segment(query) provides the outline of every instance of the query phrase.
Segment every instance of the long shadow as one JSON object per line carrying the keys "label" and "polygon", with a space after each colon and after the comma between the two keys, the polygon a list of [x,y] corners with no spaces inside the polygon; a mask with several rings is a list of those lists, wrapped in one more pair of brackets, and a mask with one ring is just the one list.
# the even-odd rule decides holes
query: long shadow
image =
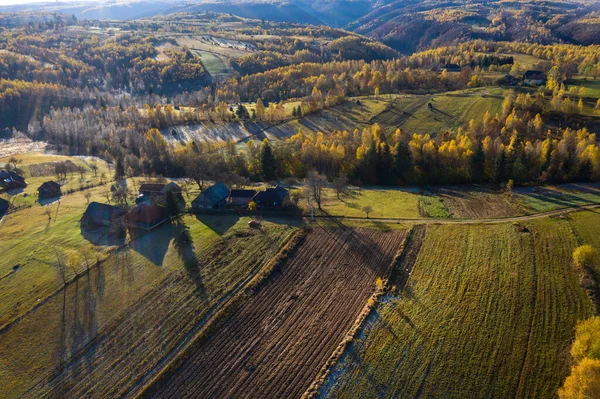
{"label": "long shadow", "polygon": [[131,239],[129,245],[131,249],[140,254],[157,266],[162,266],[171,241],[177,234],[177,229],[170,223],[164,223],[151,231],[147,231],[138,229],[130,229],[129,232]]}
{"label": "long shadow", "polygon": [[575,205],[580,205],[585,204],[590,202],[590,201],[572,194],[554,191],[549,189],[539,187],[534,190],[526,194],[526,195],[539,201],[552,203],[560,206],[561,207],[567,207]]}
{"label": "long shadow", "polygon": [[39,198],[38,203],[43,206],[47,205],[60,201],[60,199],[63,197],[61,196],[57,196],[57,197],[40,199]]}
{"label": "long shadow", "polygon": [[125,244],[125,235],[112,234],[109,227],[105,226],[90,229],[80,226],[80,230],[83,237],[88,241],[96,246],[119,246]]}
{"label": "long shadow", "polygon": [[231,214],[206,214],[200,213],[195,216],[200,222],[208,227],[220,236],[224,234],[233,226],[239,221],[240,217],[239,215]]}
{"label": "long shadow", "polygon": [[178,254],[179,258],[183,261],[184,267],[189,277],[194,283],[196,286],[196,292],[202,300],[206,300],[207,296],[200,269],[200,261],[196,255],[194,244],[188,226],[181,220],[177,220],[174,225],[177,232],[177,234],[173,242]]}

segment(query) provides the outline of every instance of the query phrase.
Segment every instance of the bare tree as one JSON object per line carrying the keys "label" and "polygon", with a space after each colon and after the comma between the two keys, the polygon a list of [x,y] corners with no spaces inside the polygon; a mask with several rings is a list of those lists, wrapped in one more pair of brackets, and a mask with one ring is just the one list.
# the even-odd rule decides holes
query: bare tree
{"label": "bare tree", "polygon": [[84,199],[85,197],[87,203],[88,205],[92,196],[92,194],[90,190],[86,190],[84,194]]}
{"label": "bare tree", "polygon": [[94,173],[94,177],[97,177],[98,166],[96,161],[92,161],[90,164],[90,167],[91,169]]}
{"label": "bare tree", "polygon": [[49,221],[51,221],[52,217],[52,211],[50,206],[46,206],[44,209],[44,213],[48,218]]}
{"label": "bare tree", "polygon": [[343,175],[340,175],[340,176],[334,179],[333,182],[333,188],[335,189],[338,200],[339,199],[341,198],[339,197],[347,191],[347,186],[348,180],[347,176]]}
{"label": "bare tree", "polygon": [[321,204],[322,200],[323,190],[325,188],[327,181],[325,177],[321,175],[317,172],[313,170],[309,174],[307,178],[307,182],[310,199],[314,200],[317,205],[318,209],[321,209]]}
{"label": "bare tree", "polygon": [[366,217],[369,218],[369,214],[373,212],[373,208],[372,207],[367,205],[368,206],[365,206],[361,209],[366,213]]}

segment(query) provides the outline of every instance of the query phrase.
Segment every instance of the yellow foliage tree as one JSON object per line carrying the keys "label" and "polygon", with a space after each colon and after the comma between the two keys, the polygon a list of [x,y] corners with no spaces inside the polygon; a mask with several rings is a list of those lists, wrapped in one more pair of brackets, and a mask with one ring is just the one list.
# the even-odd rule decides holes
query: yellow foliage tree
{"label": "yellow foliage tree", "polygon": [[585,358],[577,365],[572,368],[571,374],[565,381],[563,388],[559,389],[558,394],[560,399],[577,399],[600,398],[600,360],[595,359]]}
{"label": "yellow foliage tree", "polygon": [[595,249],[590,245],[583,245],[576,248],[573,253],[573,261],[576,266],[581,269],[587,267],[593,267],[597,257],[597,253]]}
{"label": "yellow foliage tree", "polygon": [[580,362],[585,358],[590,358],[600,360],[600,317],[596,316],[579,323],[576,330],[576,338],[573,344],[570,352],[576,362]]}

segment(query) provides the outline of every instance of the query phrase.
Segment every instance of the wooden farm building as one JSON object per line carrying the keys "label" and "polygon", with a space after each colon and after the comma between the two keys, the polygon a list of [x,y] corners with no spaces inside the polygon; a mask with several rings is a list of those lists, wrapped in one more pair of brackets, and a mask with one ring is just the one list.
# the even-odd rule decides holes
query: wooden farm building
{"label": "wooden farm building", "polygon": [[219,182],[214,185],[208,188],[201,193],[197,198],[192,201],[192,207],[194,210],[213,209],[220,209],[224,207],[229,196],[229,190],[223,183]]}
{"label": "wooden farm building", "polygon": [[144,203],[138,205],[135,209],[128,213],[125,217],[128,225],[133,228],[137,228],[147,230],[151,230],[157,227],[167,221],[165,209],[161,206],[154,204],[148,204]]}
{"label": "wooden farm building", "polygon": [[53,181],[49,181],[42,184],[38,189],[38,199],[46,199],[60,197],[62,194],[61,190],[61,186],[57,183]]}
{"label": "wooden farm building", "polygon": [[238,206],[247,206],[252,200],[252,199],[256,194],[256,190],[238,189],[232,189],[227,200],[227,205]]}

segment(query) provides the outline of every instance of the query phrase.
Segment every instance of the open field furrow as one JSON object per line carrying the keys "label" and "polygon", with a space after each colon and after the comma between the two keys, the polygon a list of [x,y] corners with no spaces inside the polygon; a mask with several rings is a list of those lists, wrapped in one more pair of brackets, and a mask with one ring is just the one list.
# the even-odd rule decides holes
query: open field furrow
{"label": "open field furrow", "polygon": [[[291,294],[283,288],[270,295],[257,298],[257,308],[266,308],[273,302],[275,307],[267,319],[256,318],[249,324],[238,324],[233,332],[233,336],[241,336],[237,341],[246,342],[244,351],[246,356],[252,359],[252,363],[260,367],[262,363],[260,358],[256,358],[256,353],[273,354],[270,350],[259,351],[259,347],[270,341],[275,342],[277,332],[279,337],[286,337],[290,332],[291,328],[277,328],[286,312],[294,304],[289,295],[296,295],[301,289],[296,290]],[[215,386],[220,388],[224,391],[210,392],[200,392],[201,395],[226,395],[225,387],[230,391],[235,388],[222,383],[221,378],[226,378],[231,369],[245,357],[232,354],[231,359],[221,368],[215,371]],[[327,241],[315,242],[315,246],[310,245],[305,251],[314,254],[325,254],[323,261],[326,264],[332,261],[337,254],[342,250],[340,245],[330,252],[326,252],[328,245]],[[211,347],[214,348],[212,360],[222,361],[221,345],[230,343],[217,340]],[[299,268],[288,275],[288,280],[301,282],[309,279],[302,274],[307,271]],[[274,334],[270,340],[263,339],[272,333]],[[227,339],[229,334],[222,336]],[[195,383],[200,386],[200,381]],[[297,331],[305,331],[301,329]]]}
{"label": "open field furrow", "polygon": [[[168,380],[158,388],[156,397],[224,397],[274,395],[278,397],[299,397],[306,389],[362,308],[372,289],[376,276],[383,276],[403,237],[403,232],[373,233],[362,230],[326,230],[318,228],[310,234],[296,256],[283,265],[257,293],[236,310],[220,329],[196,350]],[[191,384],[188,378],[191,374],[195,376]]]}
{"label": "open field furrow", "polygon": [[[248,354],[252,351],[256,351],[255,345],[260,342],[262,337],[270,332],[275,326],[271,323],[281,316],[274,311],[270,316],[269,320],[266,321],[260,318],[255,318],[244,324],[240,324],[228,325],[228,334],[224,335],[225,338],[234,337],[240,346],[239,350]],[[282,290],[268,297],[262,296],[260,306],[266,307],[271,302],[281,307],[289,303],[289,299],[290,293]],[[214,362],[222,361],[223,352],[219,350],[219,345],[212,344],[204,357],[205,361]],[[327,242],[311,241],[303,248],[310,253],[322,253],[326,248]],[[217,386],[226,387],[219,384],[219,378],[226,376],[226,372],[235,360],[230,361],[232,362],[227,362],[221,369],[215,370],[215,374],[214,378]],[[289,280],[301,278],[302,269],[298,268],[288,275]],[[194,389],[194,383],[190,383]],[[240,362],[243,357],[239,357]],[[201,385],[198,381],[196,384]],[[255,333],[258,329],[259,333]]]}

